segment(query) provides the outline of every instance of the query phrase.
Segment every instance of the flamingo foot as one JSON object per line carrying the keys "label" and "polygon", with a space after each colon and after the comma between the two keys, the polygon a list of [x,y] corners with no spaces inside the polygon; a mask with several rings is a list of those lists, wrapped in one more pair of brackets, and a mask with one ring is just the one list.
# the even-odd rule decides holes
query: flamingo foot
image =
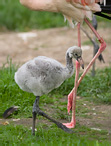
{"label": "flamingo foot", "polygon": [[61,123],[64,125],[68,128],[74,128],[76,124],[76,122],[72,122],[72,121],[69,123]]}

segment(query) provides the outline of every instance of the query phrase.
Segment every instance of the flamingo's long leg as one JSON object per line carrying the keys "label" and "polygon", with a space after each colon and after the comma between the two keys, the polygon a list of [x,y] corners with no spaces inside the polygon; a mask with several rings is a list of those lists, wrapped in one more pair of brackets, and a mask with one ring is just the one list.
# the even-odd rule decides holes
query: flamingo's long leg
{"label": "flamingo's long leg", "polygon": [[[72,110],[72,118],[70,123],[63,123],[66,127],[70,128],[74,128],[76,123],[75,115],[76,107],[76,97],[78,85],[78,80],[80,68],[80,64],[77,60],[76,63],[76,70],[75,81],[75,85],[74,89],[75,87],[75,92],[73,92],[73,97]],[[78,46],[81,47],[81,43],[80,32],[80,23],[78,23]]]}
{"label": "flamingo's long leg", "polygon": [[[98,33],[93,27],[90,22],[86,19],[85,20],[86,24],[89,26],[96,36],[101,44],[101,45],[98,51],[94,57],[84,71],[80,78],[79,78],[77,86],[79,86],[80,83],[90,68],[95,61],[97,57],[98,58],[99,55],[103,52],[106,47],[106,43],[104,41],[100,36]],[[75,88],[74,87],[70,93],[69,92],[68,99],[68,104],[67,107],[69,113],[70,111],[70,110],[72,107],[73,93],[75,92]]]}

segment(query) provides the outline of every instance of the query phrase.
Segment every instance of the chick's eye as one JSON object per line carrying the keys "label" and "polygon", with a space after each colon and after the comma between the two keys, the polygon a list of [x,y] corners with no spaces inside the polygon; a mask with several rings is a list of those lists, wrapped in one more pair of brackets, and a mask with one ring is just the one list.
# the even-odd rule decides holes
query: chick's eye
{"label": "chick's eye", "polygon": [[76,53],[75,56],[78,56]]}

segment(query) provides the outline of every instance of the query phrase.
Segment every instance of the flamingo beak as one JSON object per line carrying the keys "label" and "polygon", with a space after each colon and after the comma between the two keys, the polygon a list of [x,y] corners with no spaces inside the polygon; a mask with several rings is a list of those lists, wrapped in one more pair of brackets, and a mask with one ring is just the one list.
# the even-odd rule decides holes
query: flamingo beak
{"label": "flamingo beak", "polygon": [[80,64],[82,68],[83,70],[84,68],[84,62],[82,58],[83,57],[78,57],[77,60]]}

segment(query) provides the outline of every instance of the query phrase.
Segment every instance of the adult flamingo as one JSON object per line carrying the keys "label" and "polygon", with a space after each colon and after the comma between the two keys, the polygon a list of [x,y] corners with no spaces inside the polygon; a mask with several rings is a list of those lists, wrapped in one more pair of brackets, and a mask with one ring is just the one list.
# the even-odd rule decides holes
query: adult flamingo
{"label": "adult flamingo", "polygon": [[[86,74],[89,69],[95,61],[96,59],[106,47],[106,43],[104,41],[90,23],[87,18],[90,18],[88,19],[92,20],[92,13],[99,12],[101,12],[101,9],[99,3],[98,5],[98,1],[101,5],[104,1],[104,5],[106,5],[106,0],[24,0],[20,0],[21,4],[33,10],[40,11],[58,12],[62,13],[64,15],[71,25],[73,25],[73,20],[77,22],[78,22],[78,44],[79,48],[81,46],[80,35],[80,24],[83,23],[84,20],[86,23],[90,28],[96,36],[101,44],[99,49],[98,51],[85,70],[79,80],[78,79],[79,70],[80,66],[78,62],[76,62],[76,67],[77,73],[76,71],[75,87],[71,92],[68,97],[68,112],[70,112],[71,107],[72,109],[72,119],[70,123],[63,124],[65,125],[69,128],[74,128],[76,123],[75,116],[75,112],[76,96],[77,88],[79,85],[81,81]],[[73,102],[73,106],[72,104]],[[107,0],[108,1],[110,0]]]}

